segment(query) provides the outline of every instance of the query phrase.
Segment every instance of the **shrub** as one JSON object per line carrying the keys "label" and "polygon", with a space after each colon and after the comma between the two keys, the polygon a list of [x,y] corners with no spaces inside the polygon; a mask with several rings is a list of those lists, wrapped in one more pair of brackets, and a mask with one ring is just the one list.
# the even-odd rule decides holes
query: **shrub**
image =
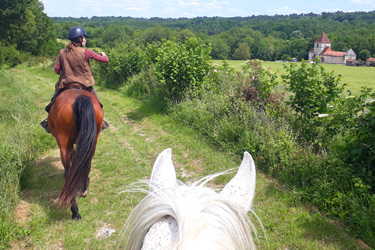
{"label": "shrub", "polygon": [[[226,150],[239,154],[246,150],[250,152],[253,156],[258,168],[290,187],[301,200],[312,204],[328,215],[337,217],[346,225],[346,229],[354,235],[360,236],[363,240],[371,245],[375,245],[375,222],[373,215],[375,206],[374,183],[375,106],[375,93],[371,90],[365,88],[359,96],[340,97],[341,87],[336,86],[339,81],[335,76],[328,74],[318,65],[313,66],[313,70],[309,70],[307,64],[302,63],[305,73],[300,69],[292,69],[296,74],[287,79],[301,80],[302,85],[305,79],[312,89],[311,95],[301,95],[302,98],[312,97],[311,103],[306,100],[299,102],[318,106],[313,109],[305,108],[300,111],[312,112],[316,115],[320,112],[329,112],[329,116],[322,120],[314,120],[314,116],[305,115],[320,127],[312,132],[319,134],[332,135],[326,137],[332,142],[327,151],[316,154],[315,147],[305,141],[301,142],[290,127],[288,110],[283,111],[282,115],[274,116],[273,106],[265,105],[261,110],[253,103],[262,100],[258,95],[251,96],[246,103],[240,91],[243,81],[247,82],[247,77],[232,71],[227,65],[213,69],[206,80],[219,83],[221,88],[208,88],[198,97],[186,99],[171,109],[174,118],[191,126],[215,144]],[[256,86],[256,77],[250,78],[254,73],[248,73],[249,88],[254,90],[258,94],[259,90]],[[249,72],[261,73],[258,66]],[[300,86],[302,94],[311,92],[306,91]],[[329,88],[335,93],[327,93]],[[293,127],[296,132],[299,127]],[[296,108],[299,103],[295,100]],[[316,97],[319,92],[322,96]],[[242,69],[247,72],[249,68]]]}
{"label": "shrub", "polygon": [[340,94],[343,92],[344,86],[340,82],[342,76],[336,76],[331,73],[327,73],[317,60],[309,66],[304,60],[299,67],[294,63],[289,66],[285,66],[288,75],[282,75],[283,82],[288,85],[288,90],[292,93],[290,99],[287,103],[292,108],[295,113],[295,128],[306,141],[313,142],[316,146],[323,141],[326,134],[321,135],[320,131],[323,121],[319,116],[330,113],[329,107],[340,98]]}
{"label": "shrub", "polygon": [[158,80],[154,72],[152,67],[149,67],[144,69],[138,74],[134,75],[128,79],[128,80],[121,90],[124,93],[128,96],[145,98],[146,99],[151,97],[157,92],[160,87],[159,81]]}
{"label": "shrub", "polygon": [[149,65],[149,61],[146,53],[144,48],[136,46],[134,43],[122,43],[117,46],[113,48],[108,52],[109,61],[107,64],[99,63],[100,75],[98,79],[104,83],[106,87],[112,88],[116,88],[120,86],[126,82],[130,77],[140,72]]}
{"label": "shrub", "polygon": [[0,42],[0,67],[13,67],[27,60],[29,56],[29,54],[25,53],[23,53],[17,50],[15,45],[9,46],[3,46]]}
{"label": "shrub", "polygon": [[205,45],[202,40],[195,38],[187,38],[184,43],[173,41],[168,41],[164,40],[158,49],[155,65],[155,72],[158,78],[162,83],[167,94],[167,98],[173,101],[180,102],[188,91],[195,91],[200,89],[204,78],[209,71],[210,61],[210,47]]}
{"label": "shrub", "polygon": [[281,104],[283,100],[284,93],[276,93],[274,90],[278,83],[276,80],[277,78],[276,74],[269,73],[271,72],[263,67],[260,60],[250,60],[247,65],[246,63],[242,68],[245,75],[245,79],[242,82],[241,90],[242,94],[246,101],[258,109],[262,109],[264,110],[266,106],[271,107],[275,110],[282,111]]}

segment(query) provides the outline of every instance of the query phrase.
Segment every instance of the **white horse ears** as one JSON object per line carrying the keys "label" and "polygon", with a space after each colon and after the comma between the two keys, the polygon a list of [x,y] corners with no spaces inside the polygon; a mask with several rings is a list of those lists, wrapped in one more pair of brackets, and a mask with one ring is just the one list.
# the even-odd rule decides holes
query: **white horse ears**
{"label": "white horse ears", "polygon": [[155,188],[173,188],[176,184],[176,175],[174,166],[172,160],[172,149],[168,148],[161,153],[160,153],[155,162],[153,166],[153,168],[150,180],[149,191],[152,192],[154,187]]}
{"label": "white horse ears", "polygon": [[254,196],[255,192],[256,180],[256,172],[255,165],[253,159],[249,153],[245,152],[242,162],[237,173],[233,178],[224,188],[221,192],[220,195],[224,198],[233,202],[237,204],[246,212],[250,210]]}
{"label": "white horse ears", "polygon": [[[255,192],[256,176],[256,171],[253,159],[249,153],[245,151],[242,162],[236,175],[224,188],[221,192],[220,196],[239,205],[245,212],[249,211],[251,207]],[[153,166],[150,182],[149,190],[152,192],[154,188],[173,188],[176,184],[176,175],[174,166],[172,160],[172,151],[169,147],[159,154]]]}

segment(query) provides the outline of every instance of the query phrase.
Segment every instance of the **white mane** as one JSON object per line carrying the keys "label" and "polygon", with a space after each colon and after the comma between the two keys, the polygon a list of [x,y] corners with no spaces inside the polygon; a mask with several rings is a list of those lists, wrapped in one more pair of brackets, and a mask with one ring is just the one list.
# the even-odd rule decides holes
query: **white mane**
{"label": "white mane", "polygon": [[[246,151],[244,159],[236,176],[227,185],[220,194],[203,185],[220,175],[227,173],[228,171],[218,174],[208,176],[188,186],[176,179],[173,164],[171,160],[171,150],[167,149],[160,154],[154,165],[153,173],[149,182],[141,182],[137,184],[137,191],[148,193],[146,197],[136,206],[130,215],[124,227],[124,233],[127,237],[126,249],[133,250],[158,250],[163,249],[167,250],[210,249],[218,250],[222,249],[245,250],[255,249],[252,236],[251,223],[247,215],[251,205],[255,190],[249,190],[245,187],[255,188],[255,168],[250,155]],[[242,184],[240,188],[237,182],[244,179],[247,183],[244,188]],[[239,202],[233,200],[239,198]]]}

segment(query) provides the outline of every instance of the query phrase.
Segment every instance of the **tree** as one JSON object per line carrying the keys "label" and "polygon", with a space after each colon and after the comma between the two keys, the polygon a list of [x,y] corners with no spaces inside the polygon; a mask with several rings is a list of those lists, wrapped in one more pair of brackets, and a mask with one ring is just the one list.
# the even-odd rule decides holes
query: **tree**
{"label": "tree", "polygon": [[365,49],[366,50],[361,50],[359,54],[359,59],[363,61],[367,61],[366,60],[371,57],[370,51]]}
{"label": "tree", "polygon": [[180,102],[186,95],[190,91],[194,92],[199,90],[202,87],[203,79],[209,71],[210,67],[210,47],[205,45],[201,39],[193,38],[189,38],[183,43],[163,40],[162,44],[157,49],[157,55],[154,70],[158,78],[163,85],[167,98],[176,102]]}
{"label": "tree", "polygon": [[238,47],[234,52],[232,56],[233,59],[236,60],[243,60],[250,59],[250,48],[248,44],[246,43],[240,43]]}
{"label": "tree", "polygon": [[181,42],[184,42],[187,38],[194,37],[195,37],[195,35],[191,30],[187,29],[182,29],[184,30],[179,31],[176,36],[177,40]]}
{"label": "tree", "polygon": [[218,59],[223,60],[227,59],[228,52],[229,50],[228,46],[224,41],[224,40],[216,36],[212,36],[210,40],[211,46],[211,55],[213,59]]}
{"label": "tree", "polygon": [[0,42],[3,42],[7,46],[16,45],[18,50],[30,53],[34,55],[53,55],[58,49],[58,45],[53,27],[52,20],[43,12],[44,8],[42,3],[37,0],[2,0],[0,12]]}
{"label": "tree", "polygon": [[102,37],[102,42],[107,45],[111,47],[113,47],[117,44],[119,44],[123,42],[128,42],[132,36],[132,32],[126,26],[114,25],[109,25],[104,31]]}

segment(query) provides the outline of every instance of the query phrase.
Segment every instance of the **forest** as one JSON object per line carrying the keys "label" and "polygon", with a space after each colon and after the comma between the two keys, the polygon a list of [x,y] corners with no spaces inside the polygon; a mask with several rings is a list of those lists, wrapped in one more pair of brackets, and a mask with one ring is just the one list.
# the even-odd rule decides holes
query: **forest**
{"label": "forest", "polygon": [[[43,6],[41,2],[33,0],[14,1],[6,0],[0,11],[0,42],[3,51],[0,62],[15,61],[11,64],[21,61],[23,57],[39,55],[48,56],[56,54],[56,47],[63,48],[61,43],[56,42],[56,38],[67,39],[67,31],[72,27],[78,25],[85,27],[90,35],[87,47],[111,48],[122,42],[133,42],[137,45],[145,45],[172,39],[182,41],[187,37],[198,37],[211,46],[211,55],[212,59],[231,60],[241,60],[253,58],[269,61],[279,60],[290,61],[295,58],[299,61],[308,59],[308,52],[313,49],[314,42],[324,31],[332,42],[332,49],[338,51],[345,51],[352,48],[357,55],[357,59],[364,61],[368,58],[375,56],[375,11],[367,12],[354,12],[346,13],[342,12],[314,14],[300,14],[265,16],[235,17],[230,18],[218,17],[175,18],[139,18],[110,16],[106,17],[83,17],[79,18],[65,17],[48,17],[43,11]],[[16,7],[21,4],[25,6],[21,8]]]}
{"label": "forest", "polygon": [[66,37],[66,30],[73,25],[84,25],[92,35],[91,46],[96,47],[102,47],[124,41],[134,40],[139,43],[148,43],[174,38],[182,40],[188,36],[196,36],[211,44],[212,49],[211,53],[212,59],[231,59],[235,60],[253,58],[264,60],[290,60],[297,57],[297,60],[308,59],[308,53],[313,47],[314,41],[325,31],[332,43],[332,50],[345,51],[352,48],[359,59],[364,61],[375,54],[375,12],[358,12],[348,13],[338,12],[334,13],[278,15],[270,16],[234,17],[233,18],[213,17],[181,18],[177,19],[167,18],[153,18],[109,17],[75,18],[65,18],[57,17],[53,18],[57,36],[62,39]]}

